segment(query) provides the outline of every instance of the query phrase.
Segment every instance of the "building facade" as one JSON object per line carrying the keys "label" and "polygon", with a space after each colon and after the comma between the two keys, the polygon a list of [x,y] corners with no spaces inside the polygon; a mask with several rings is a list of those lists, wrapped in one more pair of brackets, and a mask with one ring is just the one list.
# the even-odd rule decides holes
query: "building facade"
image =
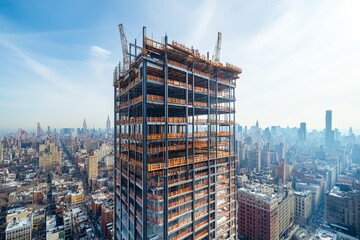
{"label": "building facade", "polygon": [[332,147],[334,143],[334,131],[332,129],[332,110],[328,110],[326,111],[325,122],[326,127],[325,130],[325,146],[330,147]]}
{"label": "building facade", "polygon": [[307,220],[311,214],[312,210],[312,194],[310,190],[306,190],[304,191],[300,191],[294,192],[295,200],[295,220],[301,225],[305,225],[307,222]]}
{"label": "building facade", "polygon": [[342,191],[339,187],[335,187],[326,194],[325,203],[325,213],[326,221],[330,224],[334,224],[348,229],[348,232],[357,237],[360,237],[360,192],[357,190]]}
{"label": "building facade", "polygon": [[265,184],[245,184],[245,187],[239,189],[238,194],[238,223],[239,237],[251,240],[259,239],[270,240],[274,240],[278,239],[287,231],[294,221],[294,195],[292,190],[285,189],[281,190],[277,189],[273,186]]}
{"label": "building facade", "polygon": [[112,239],[112,234],[109,233],[108,228],[108,223],[112,223],[113,221],[114,212],[113,205],[114,207],[113,202],[107,202],[109,203],[104,203],[101,207],[101,227],[102,231],[108,239]]}
{"label": "building facade", "polygon": [[89,155],[88,159],[87,170],[87,177],[88,181],[97,177],[98,175],[98,158],[97,154],[96,154],[92,151]]}
{"label": "building facade", "polygon": [[144,27],[143,38],[143,46],[130,45],[130,69],[122,72],[117,67],[114,73],[115,127],[115,202],[114,240],[141,239],[236,239],[235,160],[234,144],[235,140],[235,81],[242,70],[230,64],[223,64],[211,61],[196,51],[176,42],[169,43],[165,36],[165,43],[160,43],[146,37]]}
{"label": "building facade", "polygon": [[26,217],[24,218],[15,218],[10,220],[5,231],[5,239],[8,240],[27,240],[31,239],[32,235],[31,217]]}
{"label": "building facade", "polygon": [[50,171],[51,169],[51,156],[47,153],[41,153],[39,157],[39,169],[41,170]]}
{"label": "building facade", "polygon": [[321,193],[322,195],[321,187],[320,185],[307,182],[308,183],[300,182],[296,182],[295,184],[295,188],[297,191],[310,190],[312,195],[312,205],[311,207],[313,212],[317,211],[319,208],[322,202],[321,199]]}
{"label": "building facade", "polygon": [[303,122],[301,124],[300,122],[300,127],[298,131],[298,140],[300,144],[303,143],[307,142],[306,141],[306,137],[307,133],[306,124],[307,123]]}
{"label": "building facade", "polygon": [[1,140],[0,142],[0,163],[2,164],[4,161],[4,150]]}

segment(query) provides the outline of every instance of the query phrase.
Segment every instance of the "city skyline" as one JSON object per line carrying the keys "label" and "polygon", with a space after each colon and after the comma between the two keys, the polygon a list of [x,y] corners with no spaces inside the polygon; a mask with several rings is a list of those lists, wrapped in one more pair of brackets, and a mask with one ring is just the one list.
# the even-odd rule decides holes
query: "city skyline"
{"label": "city skyline", "polygon": [[[20,125],[18,128],[10,129],[12,128],[5,129],[1,129],[0,127],[0,132],[3,131],[7,132],[16,131],[20,129],[28,131],[33,131],[35,132],[37,128],[37,124],[40,123],[41,129],[45,132],[49,126],[52,130],[56,129],[58,130],[64,128],[80,129],[84,129],[84,119],[87,125],[87,122],[86,117],[84,117],[82,123],[72,127],[62,127],[64,126],[54,127],[51,123],[47,124],[43,124],[40,120],[40,122],[36,122],[36,125],[28,128],[22,128]],[[300,130],[302,129],[300,125],[305,124],[305,133],[309,133],[313,131],[317,131],[326,133],[326,123],[325,123],[323,128],[322,129],[318,129],[306,128],[307,123],[305,122],[301,122],[296,126],[289,126],[271,125],[273,126],[267,125],[261,125],[257,120],[255,124],[246,125],[242,125],[237,122],[235,123],[241,125],[239,126],[247,127],[249,131],[251,129],[250,128],[255,126],[258,124],[259,129],[266,130],[264,129],[274,127],[287,128],[296,128]],[[85,128],[88,129],[107,129],[108,123],[107,121],[110,120],[110,127],[112,130],[113,126],[113,119],[109,119],[109,114],[108,117],[105,123],[99,126],[94,125],[96,124],[89,125]],[[348,135],[351,128],[352,133],[356,135],[360,132],[360,129],[355,129],[350,126],[348,129],[339,129],[335,127],[333,128],[337,130],[342,134],[345,135]],[[329,111],[333,111],[331,110],[326,110],[325,113]]]}
{"label": "city skyline", "polygon": [[[242,125],[252,126],[258,119],[261,126],[283,126],[298,127],[300,122],[306,122],[308,129],[324,130],[324,114],[327,109],[333,110],[333,127],[346,133],[351,125],[356,134],[360,128],[357,121],[356,103],[360,101],[360,83],[356,80],[360,74],[354,59],[359,57],[360,30],[355,26],[360,17],[356,13],[356,2],[305,3],[281,1],[274,5],[269,5],[258,2],[222,4],[218,1],[196,2],[177,2],[170,4],[166,2],[142,3],[142,7],[133,3],[127,4],[112,2],[90,5],[83,3],[64,2],[60,5],[39,1],[35,4],[14,1],[0,4],[0,47],[1,51],[0,62],[3,66],[0,70],[0,110],[1,114],[0,129],[35,129],[37,122],[41,122],[43,128],[80,127],[85,115],[89,127],[104,128],[106,117],[113,109],[112,68],[121,57],[120,39],[117,30],[117,24],[124,23],[127,36],[130,42],[139,37],[139,30],[143,25],[147,26],[149,36],[161,41],[165,31],[171,38],[212,54],[215,44],[217,31],[223,32],[223,46],[220,61],[230,62],[243,67],[244,71],[236,91],[236,96],[247,100],[236,102],[236,121]],[[179,21],[174,17],[178,11],[185,11],[199,19],[194,26],[192,17]],[[151,9],[167,10],[155,15]],[[135,12],[139,13],[137,18],[130,17]],[[79,11],[86,13],[79,17]]]}

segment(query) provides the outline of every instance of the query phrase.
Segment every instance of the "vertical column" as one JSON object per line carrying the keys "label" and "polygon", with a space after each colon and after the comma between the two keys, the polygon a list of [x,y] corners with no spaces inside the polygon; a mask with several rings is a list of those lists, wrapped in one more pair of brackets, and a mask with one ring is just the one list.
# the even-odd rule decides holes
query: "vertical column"
{"label": "vertical column", "polygon": [[[126,126],[128,134],[127,141],[128,143],[126,152],[127,158],[127,179],[126,184],[127,182],[126,191],[127,189],[126,196],[126,201],[128,212],[127,211],[128,216],[127,220],[128,230],[128,234],[130,238],[130,233],[134,235],[135,230],[136,226],[136,218],[133,222],[134,226],[134,230],[132,232],[131,229],[131,221],[132,221],[130,217],[131,213],[130,212],[130,185],[130,166],[131,164],[129,160],[130,159],[129,138],[134,131],[134,128],[129,124],[124,125]],[[126,110],[127,118],[130,119],[129,117],[130,111],[130,104],[126,106]],[[128,102],[130,101],[130,97],[129,88],[126,93],[126,101]],[[128,79],[126,81],[128,85],[131,80],[131,77],[129,73],[129,76],[124,78]],[[135,201],[137,200],[134,200],[134,204],[136,205]]]}
{"label": "vertical column", "polygon": [[193,222],[192,220],[193,239],[195,239],[195,192],[196,191],[195,186],[195,160],[195,83],[194,66],[194,62],[192,62],[192,109],[193,107],[192,116],[192,161],[193,159],[192,166],[192,210],[193,208],[192,216]]}
{"label": "vertical column", "polygon": [[[165,139],[165,163],[164,176],[163,183],[164,181],[164,186],[163,191],[164,195],[163,200],[164,198],[164,212],[163,210],[164,218],[164,239],[167,240],[168,238],[168,170],[169,164],[168,143],[168,111],[168,64],[167,53],[165,53],[164,58],[164,69],[163,67],[164,75],[164,102],[165,124]],[[165,36],[165,49],[167,46],[167,36]]]}
{"label": "vertical column", "polygon": [[117,85],[117,75],[115,72],[114,79],[114,128],[114,134],[113,138],[114,144],[114,149],[115,155],[114,153],[115,166],[113,174],[114,176],[115,195],[114,214],[114,239],[117,240],[117,235],[118,233],[117,228],[118,224],[120,224],[120,230],[121,232],[121,228],[120,219],[117,213],[118,209],[117,208],[117,193],[118,189],[117,176],[117,171],[121,169],[117,169],[118,165],[119,158],[118,155],[119,151],[117,147],[117,131],[118,123],[116,118],[117,112]]}
{"label": "vertical column", "polygon": [[[131,226],[130,209],[130,166],[131,164],[129,160],[130,158],[130,151],[128,147],[126,151],[127,159],[127,170],[126,174],[127,178],[126,183],[126,188],[127,192],[125,193],[126,195],[127,213],[127,233],[129,238],[130,238]],[[129,124],[128,124],[124,126],[126,126],[128,134],[127,140],[129,143],[129,137],[133,132],[133,130]],[[130,97],[129,90],[130,92],[129,88],[126,93],[126,100],[124,101],[128,102],[130,101]],[[127,104],[126,109],[127,114],[129,114],[130,109],[130,105],[128,105]],[[131,78],[129,73],[129,77],[125,76],[125,78],[128,85],[129,83],[128,77],[130,78]],[[136,227],[136,219],[134,222],[134,227]],[[129,119],[129,115],[128,116],[128,120]]]}
{"label": "vertical column", "polygon": [[215,232],[214,230],[215,236],[215,240],[217,237],[217,219],[218,221],[217,214],[217,210],[216,212],[217,206],[217,198],[216,189],[218,185],[217,178],[218,178],[217,174],[217,170],[218,150],[218,120],[217,122],[218,114],[218,107],[217,109],[218,103],[218,85],[217,74],[217,70],[215,67],[214,71],[215,89],[215,111],[216,115],[215,120],[215,156],[214,163],[215,183],[215,195],[214,193],[215,201]]}
{"label": "vertical column", "polygon": [[[230,196],[235,196],[234,197],[234,200],[231,202],[234,203],[234,208],[230,208],[230,215],[233,210],[235,213],[234,221],[235,227],[235,239],[237,239],[237,232],[238,228],[237,215],[238,217],[237,210],[237,204],[235,186],[232,186],[231,182],[232,178],[231,174],[234,172],[235,174],[235,170],[232,166],[233,161],[234,163],[234,168],[235,166],[236,155],[235,153],[235,157],[231,157],[230,166],[229,165],[230,173],[230,181],[229,179],[230,188],[229,186]],[[230,137],[230,146],[232,146],[229,151],[235,151],[235,132],[236,128],[235,123],[235,101],[231,102],[231,96],[236,96],[230,92],[234,92],[235,88],[231,86],[230,87],[229,95],[230,107],[234,107],[234,111],[230,114],[229,122],[230,120],[230,125],[233,129],[233,133]],[[234,192],[233,195],[231,195],[233,190],[234,188]],[[232,82],[232,80],[229,81]]]}
{"label": "vertical column", "polygon": [[143,180],[142,202],[143,202],[142,207],[142,234],[143,239],[147,239],[147,222],[146,224],[147,218],[147,118],[146,120],[147,114],[147,80],[146,76],[147,72],[147,61],[144,57],[143,59],[142,74],[143,75],[142,84],[142,93],[143,97],[142,108],[142,135],[143,137],[142,142],[143,146],[142,163],[142,171],[143,177],[142,182]]}
{"label": "vertical column", "polygon": [[210,155],[211,145],[210,147],[211,141],[210,142],[211,134],[211,125],[210,121],[211,107],[211,86],[210,82],[211,82],[210,78],[208,78],[207,83],[208,94],[207,97],[207,112],[208,112],[207,117],[207,121],[208,135],[207,140],[208,148],[207,159],[207,163],[208,179],[207,177],[208,183],[208,201],[207,205],[208,217],[207,216],[208,222],[208,227],[207,225],[208,231],[208,238],[210,238],[210,229],[211,231],[210,224],[210,219],[211,199],[211,186],[210,188],[211,182],[211,176],[210,178],[211,172],[210,160]]}
{"label": "vertical column", "polygon": [[[185,128],[186,136],[186,146],[188,146],[188,142],[189,126],[189,120],[188,122],[189,112],[188,114],[189,107],[188,94],[189,96],[188,80],[188,70],[186,73],[186,80],[185,78],[186,84],[186,116],[186,130]],[[186,147],[186,163],[188,164],[188,156],[189,154],[188,147]],[[188,165],[185,166],[187,166],[187,170],[188,169]]]}

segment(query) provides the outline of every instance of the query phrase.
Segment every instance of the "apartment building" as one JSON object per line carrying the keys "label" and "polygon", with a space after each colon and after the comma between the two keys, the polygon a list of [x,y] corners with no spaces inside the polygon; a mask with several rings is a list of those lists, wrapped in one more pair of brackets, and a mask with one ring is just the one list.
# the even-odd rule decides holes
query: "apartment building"
{"label": "apartment building", "polygon": [[239,237],[244,237],[247,239],[262,239],[275,240],[280,238],[280,236],[284,234],[294,222],[294,195],[292,190],[286,188],[280,189],[277,186],[273,185],[254,183],[246,183],[245,187],[238,189],[238,233]]}
{"label": "apartment building", "polygon": [[312,209],[312,194],[310,190],[305,190],[303,191],[296,191],[294,192],[295,198],[295,220],[301,225],[305,225],[307,222],[308,217],[311,215]]}
{"label": "apartment building", "polygon": [[339,226],[347,229],[347,231],[354,236],[360,237],[360,191],[356,190],[346,189],[342,189],[336,185],[332,190],[327,193],[325,199],[325,216],[328,223],[336,228]]}

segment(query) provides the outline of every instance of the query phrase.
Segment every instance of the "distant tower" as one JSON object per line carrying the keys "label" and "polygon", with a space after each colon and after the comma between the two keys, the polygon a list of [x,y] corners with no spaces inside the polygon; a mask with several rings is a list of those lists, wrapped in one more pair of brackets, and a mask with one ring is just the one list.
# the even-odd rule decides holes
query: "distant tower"
{"label": "distant tower", "polygon": [[283,159],[281,163],[281,172],[282,184],[285,184],[286,180],[286,161]]}
{"label": "distant tower", "polygon": [[280,144],[276,146],[276,151],[278,155],[278,159],[279,161],[285,159],[286,157],[286,147],[284,143],[282,141]]}
{"label": "distant tower", "polygon": [[330,147],[333,145],[334,141],[334,132],[332,130],[332,110],[327,110],[326,113],[326,120],[325,137],[325,146]]}
{"label": "distant tower", "polygon": [[255,124],[257,131],[259,128],[259,123],[257,119],[256,124],[256,126]]}
{"label": "distant tower", "polygon": [[306,142],[306,135],[307,131],[306,128],[306,124],[307,123],[303,122],[301,123],[300,124],[300,129],[298,131],[298,138],[299,142],[303,143]]}
{"label": "distant tower", "polygon": [[85,133],[87,129],[87,125],[86,120],[84,117],[83,126],[83,130]]}
{"label": "distant tower", "polygon": [[108,134],[111,130],[111,124],[109,116],[108,117],[106,123],[106,131]]}
{"label": "distant tower", "polygon": [[353,135],[353,131],[352,127],[350,127],[349,132],[349,136],[352,136]]}
{"label": "distant tower", "polygon": [[254,169],[259,172],[260,170],[261,172],[261,150],[259,145],[257,144],[255,144],[254,148],[250,151],[249,152],[249,158],[248,167],[250,171],[253,171]]}
{"label": "distant tower", "polygon": [[42,135],[42,131],[41,126],[39,121],[37,124],[37,135],[38,137]]}
{"label": "distant tower", "polygon": [[4,157],[3,150],[3,146],[1,141],[0,143],[0,163],[3,163],[3,157],[4,159],[3,155]]}

